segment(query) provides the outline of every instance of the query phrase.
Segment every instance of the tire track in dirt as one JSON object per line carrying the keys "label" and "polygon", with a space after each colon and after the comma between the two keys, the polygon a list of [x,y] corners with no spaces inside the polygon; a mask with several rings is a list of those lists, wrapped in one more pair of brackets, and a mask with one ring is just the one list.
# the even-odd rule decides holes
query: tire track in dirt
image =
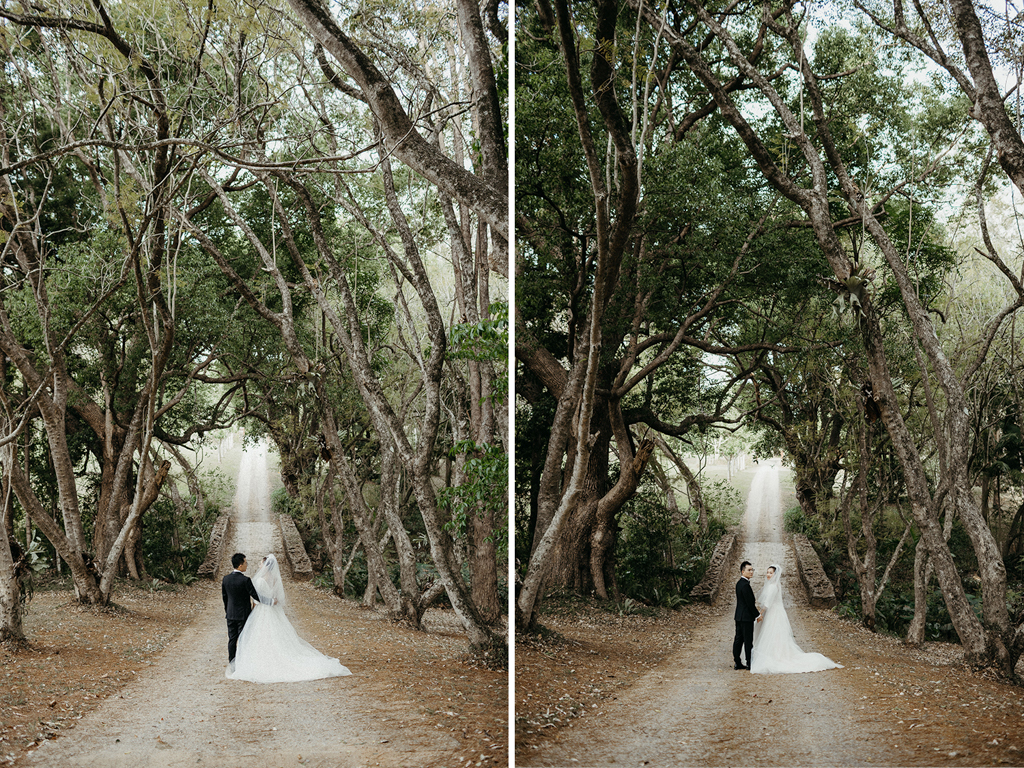
{"label": "tire track in dirt", "polygon": [[[205,605],[195,622],[155,658],[150,672],[85,716],[73,730],[43,744],[20,764],[31,766],[68,766],[96,768],[176,768],[180,766],[228,768],[246,765],[299,765],[329,768],[342,765],[416,766],[434,764],[456,751],[455,739],[428,726],[391,728],[369,713],[379,708],[361,700],[359,667],[352,668],[353,676],[304,682],[263,685],[225,679],[227,635],[218,581],[210,585]],[[263,554],[275,550],[285,564],[278,527],[271,521],[265,448],[246,450],[240,467],[231,540],[220,575],[230,570],[230,554],[238,550],[247,553],[253,572]],[[332,597],[309,596],[309,590],[292,590],[288,613],[301,637],[309,636],[304,624],[315,620],[316,602]]]}
{"label": "tire track in dirt", "polygon": [[784,539],[777,461],[761,464],[754,478],[743,521],[743,533],[718,601],[714,604],[714,618],[694,630],[686,646],[596,714],[580,719],[538,750],[520,756],[519,764],[543,766],[668,765],[708,766],[739,765],[820,766],[880,765],[892,762],[877,736],[877,714],[863,699],[849,669],[794,675],[756,675],[733,669],[732,650],[735,599],[733,587],[741,560],[749,560],[755,565],[754,591],[761,590],[767,565],[775,561],[783,566],[787,608],[798,644],[806,651],[818,651],[844,662],[827,643],[819,643],[814,611],[808,607],[796,570],[795,557]]}

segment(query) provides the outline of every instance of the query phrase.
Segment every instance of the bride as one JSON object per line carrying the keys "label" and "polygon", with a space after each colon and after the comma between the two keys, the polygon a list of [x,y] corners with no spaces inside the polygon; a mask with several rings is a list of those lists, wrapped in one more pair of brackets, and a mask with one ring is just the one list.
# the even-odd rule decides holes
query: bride
{"label": "bride", "polygon": [[749,670],[753,673],[770,674],[812,672],[843,667],[820,653],[804,653],[796,643],[784,604],[781,582],[782,571],[780,565],[774,564],[767,569],[765,585],[756,600],[762,614],[755,622],[752,656]]}
{"label": "bride", "polygon": [[352,674],[338,659],[325,656],[299,637],[284,612],[286,602],[279,565],[274,554],[267,554],[252,580],[261,602],[255,605],[239,636],[234,668],[228,668],[226,678],[264,683],[303,681]]}

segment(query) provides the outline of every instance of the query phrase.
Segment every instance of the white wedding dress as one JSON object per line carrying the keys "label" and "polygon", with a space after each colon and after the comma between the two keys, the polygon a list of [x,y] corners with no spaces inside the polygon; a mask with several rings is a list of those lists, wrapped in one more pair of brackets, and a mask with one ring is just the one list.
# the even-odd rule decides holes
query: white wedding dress
{"label": "white wedding dress", "polygon": [[820,653],[804,653],[796,643],[783,601],[781,581],[782,567],[773,563],[775,571],[761,591],[756,601],[763,617],[761,621],[755,622],[752,655],[750,666],[751,673],[770,674],[801,673],[821,671],[843,667]]}
{"label": "white wedding dress", "polygon": [[284,612],[286,602],[279,566],[275,556],[270,553],[252,579],[261,602],[255,605],[240,634],[233,670],[229,667],[226,678],[262,683],[294,682],[348,675],[352,673],[336,659],[325,656],[299,637]]}

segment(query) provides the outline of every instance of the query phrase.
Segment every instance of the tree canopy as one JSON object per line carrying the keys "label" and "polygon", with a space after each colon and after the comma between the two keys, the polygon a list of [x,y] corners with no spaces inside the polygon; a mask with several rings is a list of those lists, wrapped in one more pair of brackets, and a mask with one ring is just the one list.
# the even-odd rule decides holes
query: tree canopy
{"label": "tree canopy", "polygon": [[[173,462],[189,475],[185,449],[240,421],[273,440],[281,454],[283,479],[310,536],[325,542],[338,594],[357,548],[367,564],[367,599],[381,598],[391,612],[418,625],[426,607],[443,594],[462,620],[473,646],[502,645],[498,538],[505,529],[501,468],[507,454],[506,383],[497,346],[507,308],[507,21],[499,5],[459,2],[410,6],[322,4],[310,1],[212,4],[184,0],[149,10],[127,2],[0,3],[2,255],[0,318],[4,386],[3,471],[21,511],[5,508],[6,525],[25,513],[70,567],[82,600],[107,602],[116,574],[144,572],[147,558],[137,549],[148,508],[164,493]],[[82,471],[99,473],[97,494],[83,493]]]}
{"label": "tree canopy", "polygon": [[[782,448],[795,465],[798,497],[805,514],[830,516],[850,507],[858,476],[861,521],[871,520],[872,496],[900,502],[919,553],[939,582],[952,621],[972,661],[1011,671],[1024,647],[1024,629],[1007,614],[1006,573],[996,529],[978,505],[973,457],[978,440],[977,382],[1019,373],[994,374],[992,354],[1011,336],[1021,309],[1020,242],[1000,249],[988,238],[985,203],[1018,179],[1019,115],[1003,107],[1020,78],[1013,63],[1008,90],[997,88],[992,62],[1013,62],[1019,22],[960,1],[936,6],[852,2],[821,7],[796,3],[650,3],[604,0],[584,5],[545,1],[518,7],[517,92],[517,443],[530,451],[531,482],[520,482],[522,584],[516,607],[520,629],[531,627],[544,589],[566,588],[613,597],[616,514],[636,491],[655,450],[668,451],[683,465],[667,438],[695,442],[704,429],[754,428],[763,454]],[[977,267],[979,253],[1000,287],[989,306],[952,330],[949,320],[970,302],[957,275]],[[975,615],[947,541],[954,518],[966,533],[981,577],[983,619]],[[847,525],[868,612],[890,571],[876,585],[875,561],[855,554],[872,543],[873,523],[866,522],[867,543]],[[1013,425],[1003,421],[997,431],[1013,443]],[[887,480],[868,486],[884,465]]]}

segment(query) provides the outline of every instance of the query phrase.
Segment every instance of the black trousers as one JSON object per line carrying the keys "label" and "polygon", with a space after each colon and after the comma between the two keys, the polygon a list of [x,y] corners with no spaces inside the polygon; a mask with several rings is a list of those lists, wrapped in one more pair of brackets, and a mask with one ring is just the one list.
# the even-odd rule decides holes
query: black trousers
{"label": "black trousers", "polygon": [[740,654],[741,650],[745,648],[746,660],[746,666],[750,667],[751,654],[753,641],[754,625],[754,621],[739,621],[735,621],[736,627],[736,632],[733,647],[733,652],[735,663],[738,667],[743,664]]}
{"label": "black trousers", "polygon": [[227,620],[228,634],[228,649],[229,663],[235,659],[238,638],[247,620],[231,620]]}

